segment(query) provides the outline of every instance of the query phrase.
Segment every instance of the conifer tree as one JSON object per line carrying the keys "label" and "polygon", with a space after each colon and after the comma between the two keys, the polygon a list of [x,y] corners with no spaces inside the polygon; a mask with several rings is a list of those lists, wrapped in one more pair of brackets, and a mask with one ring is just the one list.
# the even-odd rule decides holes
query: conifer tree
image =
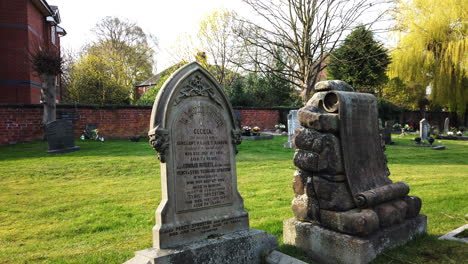
{"label": "conifer tree", "polygon": [[387,80],[386,69],[390,61],[387,51],[382,44],[373,39],[373,33],[361,25],[354,30],[347,36],[342,45],[331,54],[329,63],[327,68],[328,74],[330,79],[335,79],[342,80],[348,83],[358,91],[363,92],[375,92],[378,87]]}

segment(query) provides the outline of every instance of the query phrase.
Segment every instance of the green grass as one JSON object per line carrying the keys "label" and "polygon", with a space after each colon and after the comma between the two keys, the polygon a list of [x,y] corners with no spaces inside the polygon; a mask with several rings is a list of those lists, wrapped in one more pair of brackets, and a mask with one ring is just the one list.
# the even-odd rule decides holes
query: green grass
{"label": "green grass", "polygon": [[[155,210],[161,198],[159,163],[156,158],[156,154],[146,142],[132,142],[120,140],[110,140],[105,142],[77,141],[81,151],[58,155],[46,154],[47,146],[43,141],[0,147],[0,263],[121,263],[132,257],[135,251],[151,247]],[[454,141],[442,141],[448,148],[443,151],[405,146],[413,143],[408,138],[395,138],[397,145],[387,147],[387,155],[393,181],[406,181],[411,186],[411,194],[421,197],[423,201],[422,213],[429,217],[428,235],[419,237],[405,246],[385,252],[374,263],[462,263],[468,259],[468,246],[457,242],[439,241],[437,237],[467,223],[468,203],[468,142]],[[282,221],[293,216],[290,206],[293,195],[291,184],[294,167],[292,163],[293,150],[282,148],[286,136],[263,141],[245,141],[240,145],[237,160],[239,190],[244,199],[245,207],[249,211],[251,228],[266,230],[279,238],[281,250],[307,261],[303,254],[293,247],[282,245]]]}

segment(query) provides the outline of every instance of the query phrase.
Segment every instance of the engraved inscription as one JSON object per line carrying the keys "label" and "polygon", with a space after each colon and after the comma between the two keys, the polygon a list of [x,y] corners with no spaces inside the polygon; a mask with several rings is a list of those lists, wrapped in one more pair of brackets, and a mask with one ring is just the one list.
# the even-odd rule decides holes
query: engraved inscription
{"label": "engraved inscription", "polygon": [[248,220],[248,215],[242,215],[240,216],[222,219],[203,221],[204,222],[189,223],[172,228],[164,230],[160,233],[164,236],[173,237],[177,237],[186,234],[191,233],[202,234],[219,231],[223,230],[223,228],[229,228],[229,226],[243,222]]}
{"label": "engraved inscription", "polygon": [[232,203],[232,167],[230,156],[230,144],[231,144],[225,119],[217,107],[209,103],[193,102],[183,106],[179,114],[174,120],[172,132],[174,136],[175,173],[176,183],[176,211],[181,212],[189,210],[195,210],[215,206],[228,204]]}

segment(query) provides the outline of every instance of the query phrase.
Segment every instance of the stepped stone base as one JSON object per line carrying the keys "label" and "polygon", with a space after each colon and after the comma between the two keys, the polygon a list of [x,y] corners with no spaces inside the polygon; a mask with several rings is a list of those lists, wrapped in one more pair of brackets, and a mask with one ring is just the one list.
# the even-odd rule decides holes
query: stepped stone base
{"label": "stepped stone base", "polygon": [[295,218],[288,219],[283,222],[283,240],[285,244],[293,245],[303,250],[314,259],[321,263],[334,263],[359,264],[371,262],[378,254],[387,249],[402,245],[411,240],[418,234],[426,233],[427,229],[427,217],[424,215],[419,215],[411,219],[407,219],[401,224],[391,226],[377,231],[368,236],[362,237],[353,236],[333,231],[320,226],[314,223],[297,221]]}
{"label": "stepped stone base", "polygon": [[169,249],[159,249],[151,248],[136,252],[134,257],[123,264],[126,264],[183,264],[202,264],[248,264],[261,263],[267,255],[278,247],[276,237],[260,230],[252,229],[235,232],[214,238],[196,242],[179,248]]}

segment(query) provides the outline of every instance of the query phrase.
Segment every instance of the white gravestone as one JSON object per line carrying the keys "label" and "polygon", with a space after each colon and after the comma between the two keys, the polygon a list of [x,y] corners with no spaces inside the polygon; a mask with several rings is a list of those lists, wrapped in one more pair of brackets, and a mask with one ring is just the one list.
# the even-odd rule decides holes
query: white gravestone
{"label": "white gravestone", "polygon": [[296,129],[296,128],[301,127],[298,120],[298,110],[290,110],[288,116],[288,140],[284,145],[285,148],[294,148],[293,140],[293,136]]}
{"label": "white gravestone", "polygon": [[422,119],[420,122],[420,132],[419,130],[421,140],[423,141],[428,139],[429,129],[429,125],[426,119]]}

